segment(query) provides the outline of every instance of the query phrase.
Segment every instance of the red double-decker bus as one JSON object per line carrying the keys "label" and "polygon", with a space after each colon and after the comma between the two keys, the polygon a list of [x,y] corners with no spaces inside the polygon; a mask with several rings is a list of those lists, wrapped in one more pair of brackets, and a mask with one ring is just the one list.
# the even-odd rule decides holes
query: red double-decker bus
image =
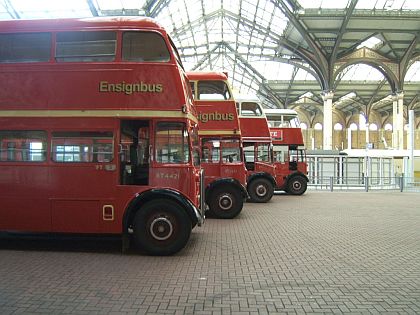
{"label": "red double-decker bus", "polygon": [[203,189],[199,159],[198,122],[189,85],[176,49],[165,30],[150,18],[110,18],[0,21],[0,79],[2,86],[0,95],[0,231],[121,234],[125,245],[131,237],[138,246],[150,254],[163,255],[174,254],[186,245],[193,227],[203,222]]}
{"label": "red double-decker bus", "polygon": [[307,171],[306,152],[301,128],[297,112],[291,109],[264,109],[269,124],[273,145],[273,161],[276,168],[276,175],[277,185],[276,190],[282,190],[293,195],[301,195],[306,192],[308,182]]}
{"label": "red double-decker bus", "polygon": [[266,117],[259,101],[252,99],[246,99],[236,98],[236,104],[240,122],[242,138],[243,137],[245,162],[247,170],[248,176],[247,180],[248,184],[247,188],[251,201],[258,202],[268,202],[272,198],[276,185],[275,168],[272,162],[272,144],[271,137]]}
{"label": "red double-decker bus", "polygon": [[208,215],[218,218],[233,218],[239,214],[247,197],[246,184],[246,170],[243,159],[243,151],[240,126],[234,99],[225,74],[217,72],[188,72],[187,75],[192,87],[195,105],[198,111],[199,127],[199,135],[202,151],[201,165],[204,169],[206,193],[206,202],[209,208]]}

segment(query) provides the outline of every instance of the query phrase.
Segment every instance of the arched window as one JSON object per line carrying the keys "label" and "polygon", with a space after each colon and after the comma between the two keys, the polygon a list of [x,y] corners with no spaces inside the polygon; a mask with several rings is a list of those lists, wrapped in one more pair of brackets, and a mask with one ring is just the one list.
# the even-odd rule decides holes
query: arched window
{"label": "arched window", "polygon": [[366,120],[366,116],[365,118],[364,114],[360,114],[359,117],[359,129],[362,130],[366,130],[367,121]]}
{"label": "arched window", "polygon": [[317,130],[322,130],[323,128],[322,124],[321,123],[317,123],[314,125],[314,129]]}
{"label": "arched window", "polygon": [[343,127],[341,123],[336,123],[334,126],[334,130],[343,130]]}
{"label": "arched window", "polygon": [[387,131],[392,131],[393,129],[393,127],[391,123],[387,123],[386,125],[385,123],[384,129]]}
{"label": "arched window", "polygon": [[374,123],[370,123],[372,124],[369,124],[369,130],[372,131],[377,131],[378,130],[378,126]]}
{"label": "arched window", "polygon": [[358,127],[356,123],[352,123],[352,125],[351,123],[349,128],[354,131],[358,130]]}
{"label": "arched window", "polygon": [[308,128],[307,124],[303,122],[300,124],[301,129],[303,130],[307,130]]}

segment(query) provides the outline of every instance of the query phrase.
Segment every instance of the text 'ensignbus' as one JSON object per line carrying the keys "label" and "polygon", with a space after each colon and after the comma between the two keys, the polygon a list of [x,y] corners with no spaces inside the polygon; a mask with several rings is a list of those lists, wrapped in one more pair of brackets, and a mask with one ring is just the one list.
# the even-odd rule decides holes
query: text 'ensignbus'
{"label": "text 'ensignbus'", "polygon": [[123,93],[127,95],[130,95],[134,93],[143,93],[147,92],[156,93],[163,93],[163,85],[161,84],[150,83],[146,83],[142,81],[137,83],[127,83],[124,81],[117,83],[110,83],[107,81],[99,81],[99,92],[110,92]]}

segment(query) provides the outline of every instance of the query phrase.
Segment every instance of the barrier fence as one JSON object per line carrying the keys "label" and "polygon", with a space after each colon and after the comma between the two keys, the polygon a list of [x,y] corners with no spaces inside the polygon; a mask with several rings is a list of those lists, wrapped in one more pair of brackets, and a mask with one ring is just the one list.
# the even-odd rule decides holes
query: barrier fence
{"label": "barrier fence", "polygon": [[420,192],[420,179],[418,178],[400,176],[394,177],[357,177],[339,178],[331,176],[330,177],[314,178],[309,177],[308,189],[317,190],[327,190],[332,191],[337,190],[362,191],[369,192],[367,191],[390,190],[404,192]]}
{"label": "barrier fence", "polygon": [[338,190],[355,190],[364,191],[391,190],[405,192],[409,191],[416,192],[420,192],[420,178],[404,176],[402,172],[403,168],[399,166],[395,159],[388,157],[354,157],[339,155],[313,155],[308,157],[308,189],[319,190],[327,190],[331,191]]}

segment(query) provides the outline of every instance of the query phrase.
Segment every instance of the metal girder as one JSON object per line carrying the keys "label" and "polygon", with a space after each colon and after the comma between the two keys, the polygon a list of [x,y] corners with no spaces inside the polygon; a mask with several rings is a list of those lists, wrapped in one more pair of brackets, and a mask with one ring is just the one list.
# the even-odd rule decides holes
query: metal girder
{"label": "metal girder", "polygon": [[410,64],[410,61],[413,56],[414,51],[416,47],[420,40],[420,32],[417,32],[416,36],[414,38],[410,44],[403,57],[399,65],[401,70],[400,69],[400,74],[401,86],[403,86],[404,82],[404,78],[407,72],[408,68]]}
{"label": "metal girder", "polygon": [[312,55],[309,60],[305,60],[310,64],[318,64],[321,77],[320,79],[325,83],[327,90],[329,88],[328,83],[329,85],[328,74],[329,76],[328,65],[328,61],[326,57],[313,39],[309,34],[306,29],[302,23],[290,9],[286,3],[282,0],[272,0],[273,4],[281,10],[285,16],[289,18],[289,20],[302,36],[306,43],[310,46],[313,51]]}
{"label": "metal girder", "polygon": [[10,1],[11,0],[3,0],[3,6],[13,19],[19,19],[21,18],[19,13],[16,10]]}
{"label": "metal girder", "polygon": [[[337,58],[338,51],[340,44],[349,22],[352,14],[358,1],[359,0],[352,0],[349,7],[346,10],[346,14],[340,29],[337,36],[336,41],[334,45],[330,59],[330,71],[332,71],[335,62]],[[329,75],[330,79],[332,77],[333,73],[331,72]],[[332,82],[329,83],[332,85]]]}
{"label": "metal girder", "polygon": [[143,8],[147,16],[152,17],[156,17],[162,10],[162,9],[166,7],[171,0],[147,0]]}
{"label": "metal girder", "polygon": [[93,16],[99,16],[98,10],[97,9],[93,2],[93,0],[86,0],[86,1]]}

